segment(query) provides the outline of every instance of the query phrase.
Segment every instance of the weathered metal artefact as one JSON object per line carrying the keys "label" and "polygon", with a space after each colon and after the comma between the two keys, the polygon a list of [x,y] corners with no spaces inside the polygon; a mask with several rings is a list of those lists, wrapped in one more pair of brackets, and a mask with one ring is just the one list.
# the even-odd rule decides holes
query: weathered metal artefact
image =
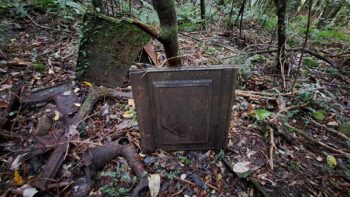
{"label": "weathered metal artefact", "polygon": [[89,13],[84,16],[84,22],[82,31],[82,35],[80,43],[78,58],[76,73],[79,80],[83,80],[113,88],[123,86],[126,79],[127,73],[131,65],[136,61],[139,54],[142,50],[144,45],[149,42],[150,36],[133,24],[122,19],[122,17],[114,18],[100,14],[93,14]]}
{"label": "weathered metal artefact", "polygon": [[97,171],[102,168],[105,164],[114,158],[118,156],[122,156],[126,159],[140,181],[138,185],[133,189],[132,197],[136,197],[143,196],[141,193],[148,190],[148,184],[147,173],[144,169],[142,163],[139,158],[135,147],[130,140],[126,137],[122,137],[115,141],[109,143],[103,146],[99,147],[90,148],[83,156],[83,164],[85,173],[85,177],[82,177],[76,181],[73,186],[74,190],[73,192],[73,196],[78,197],[83,197],[88,196],[91,189],[92,189],[94,180],[93,178]]}
{"label": "weathered metal artefact", "polygon": [[148,152],[152,151],[156,148],[162,148],[168,150],[218,149],[224,149],[227,143],[228,129],[237,74],[237,69],[232,66],[220,66],[183,67],[171,68],[150,68],[130,71],[130,78],[136,106],[137,116],[141,133],[141,147],[144,152]]}

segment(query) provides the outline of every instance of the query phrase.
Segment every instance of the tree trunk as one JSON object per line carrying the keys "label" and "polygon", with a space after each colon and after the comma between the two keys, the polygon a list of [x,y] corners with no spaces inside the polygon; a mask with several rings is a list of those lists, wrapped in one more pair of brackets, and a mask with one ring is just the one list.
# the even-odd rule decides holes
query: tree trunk
{"label": "tree trunk", "polygon": [[283,64],[285,63],[285,57],[286,33],[286,23],[285,25],[286,14],[287,0],[274,0],[277,9],[278,23],[278,46],[277,61],[276,68],[279,72],[281,69],[282,63],[283,65],[284,70],[288,70],[287,64]]}
{"label": "tree trunk", "polygon": [[92,0],[92,3],[95,8],[99,8],[102,12],[103,6],[102,0]]}
{"label": "tree trunk", "polygon": [[200,8],[201,16],[201,20],[205,20],[205,14],[206,10],[205,5],[205,0],[200,0]]}
{"label": "tree trunk", "polygon": [[332,20],[337,14],[341,8],[343,4],[343,1],[341,0],[334,0],[326,2],[326,5],[319,21],[317,25],[318,28],[320,29],[331,22]]}
{"label": "tree trunk", "polygon": [[176,13],[174,4],[174,0],[153,0],[153,4],[158,16],[160,23],[160,36],[159,41],[163,44],[166,56],[168,60],[169,65],[172,66],[177,66],[181,64],[181,58],[178,57],[178,48],[177,26]]}

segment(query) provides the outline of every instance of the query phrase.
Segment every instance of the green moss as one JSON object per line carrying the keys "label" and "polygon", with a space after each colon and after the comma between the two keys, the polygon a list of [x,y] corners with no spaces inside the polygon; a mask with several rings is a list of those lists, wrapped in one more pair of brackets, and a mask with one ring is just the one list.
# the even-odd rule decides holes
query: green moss
{"label": "green moss", "polygon": [[34,71],[39,72],[44,72],[46,70],[46,66],[40,63],[36,63],[32,65]]}

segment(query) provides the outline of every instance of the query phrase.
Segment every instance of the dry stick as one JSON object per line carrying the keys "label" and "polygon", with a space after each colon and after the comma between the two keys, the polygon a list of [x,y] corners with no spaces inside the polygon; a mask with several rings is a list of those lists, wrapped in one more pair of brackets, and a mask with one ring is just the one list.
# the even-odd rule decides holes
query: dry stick
{"label": "dry stick", "polygon": [[300,74],[301,63],[303,58],[304,54],[308,39],[309,35],[310,24],[311,22],[311,18],[312,4],[313,0],[310,0],[309,3],[308,18],[307,27],[306,31],[305,38],[302,49],[299,61],[297,68],[297,71],[294,77],[294,80],[291,87],[291,91],[293,92],[297,79]]}
{"label": "dry stick", "polygon": [[311,122],[320,127],[322,127],[326,129],[326,130],[331,132],[341,137],[346,140],[350,140],[350,138],[344,134],[336,130],[330,128],[323,124],[321,124],[312,119],[308,119],[312,121]]}
{"label": "dry stick", "polygon": [[[320,54],[311,50],[307,48],[306,47],[304,52],[309,54],[310,55],[322,60],[326,62],[332,66],[332,67],[336,67],[336,64]],[[274,53],[279,51],[276,49],[271,49],[273,50],[269,50],[259,51],[252,52],[249,54],[257,54]],[[294,48],[286,49],[286,51],[299,51],[303,48],[297,47],[299,48]],[[229,57],[225,57],[228,58],[233,57],[231,56]]]}
{"label": "dry stick", "polygon": [[272,96],[256,95],[246,92],[242,91],[237,91],[236,89],[235,94],[237,96],[248,97],[254,100],[258,100],[262,99],[269,100],[276,100],[277,96],[273,97]]}
{"label": "dry stick", "polygon": [[[190,181],[183,179],[180,178],[175,176],[174,179],[180,181],[184,182],[191,185],[192,186],[198,186],[196,184]],[[220,192],[220,190],[216,187],[208,183],[205,184],[208,186],[208,187],[217,191]]]}
{"label": "dry stick", "polygon": [[33,18],[28,15],[27,14],[27,18],[36,26],[44,29],[56,31],[60,31],[57,29],[52,28],[44,26],[43,26],[35,22]]}
{"label": "dry stick", "polygon": [[341,150],[336,149],[323,143],[318,140],[313,138],[308,135],[303,131],[300,129],[296,128],[292,126],[288,123],[285,123],[285,126],[291,129],[299,134],[309,141],[327,149],[342,155],[345,156],[350,155],[350,153],[345,152]]}
{"label": "dry stick", "polygon": [[274,167],[273,160],[273,153],[274,149],[276,146],[274,142],[273,128],[272,130],[272,128],[268,129],[270,130],[270,155],[269,164],[272,171]]}

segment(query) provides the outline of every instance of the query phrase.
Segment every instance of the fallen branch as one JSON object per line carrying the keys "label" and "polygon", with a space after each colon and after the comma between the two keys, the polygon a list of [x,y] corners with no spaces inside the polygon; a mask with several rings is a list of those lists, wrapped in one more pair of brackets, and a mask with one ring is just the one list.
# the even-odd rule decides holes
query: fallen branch
{"label": "fallen branch", "polygon": [[254,100],[276,100],[277,96],[277,94],[275,97],[269,96],[259,95],[250,93],[249,91],[235,90],[235,95],[238,96],[246,97],[250,98]]}
{"label": "fallen branch", "polygon": [[49,27],[43,26],[35,22],[33,18],[28,15],[26,15],[29,20],[36,26],[44,29],[56,31],[60,31],[57,29],[51,28]]}
{"label": "fallen branch", "polygon": [[[322,60],[326,62],[332,66],[332,67],[336,67],[336,64],[327,58],[318,53],[311,50],[307,48],[305,48],[304,52],[309,54],[310,55]],[[250,52],[250,54],[257,54],[274,53],[279,51],[276,49],[271,49],[273,50],[268,50],[260,51]],[[302,48],[298,47],[300,48],[296,48],[286,49],[286,51],[292,51],[294,52],[302,50]]]}
{"label": "fallen branch", "polygon": [[344,156],[345,158],[348,155],[350,154],[341,150],[336,149],[316,139],[311,137],[308,135],[303,131],[290,125],[289,123],[285,123],[285,126],[291,129],[296,132],[307,140],[322,147],[334,152],[335,152]]}
{"label": "fallen branch", "polygon": [[319,123],[312,119],[309,119],[310,121],[316,125],[325,129],[328,131],[333,133],[341,137],[345,140],[350,140],[350,138],[344,134],[336,130],[330,128],[325,125]]}

